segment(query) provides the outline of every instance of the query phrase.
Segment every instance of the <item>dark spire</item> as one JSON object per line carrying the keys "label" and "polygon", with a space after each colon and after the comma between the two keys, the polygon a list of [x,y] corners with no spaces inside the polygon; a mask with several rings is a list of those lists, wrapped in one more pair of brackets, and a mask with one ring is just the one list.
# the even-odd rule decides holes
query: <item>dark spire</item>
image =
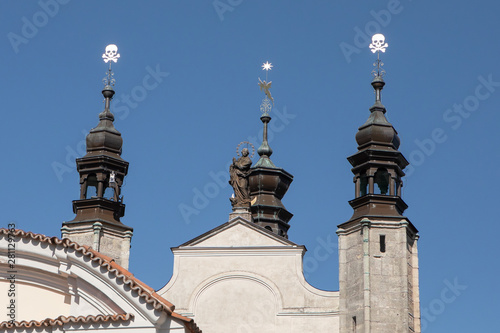
{"label": "dark spire", "polygon": [[114,119],[114,116],[110,110],[110,103],[115,93],[111,86],[106,86],[102,92],[105,100],[105,108],[99,115],[99,123],[95,128],[91,130],[86,139],[87,149],[87,155],[106,154],[106,155],[121,159],[122,145],[123,141],[120,132],[115,128],[113,123]]}
{"label": "dark spire", "polygon": [[259,80],[260,89],[264,91],[266,96],[261,105],[261,110],[262,114],[261,119],[264,127],[263,132],[263,140],[261,145],[258,149],[259,159],[250,170],[249,181],[250,195],[252,199],[250,208],[252,215],[253,221],[263,227],[283,237],[288,238],[287,232],[290,227],[288,223],[293,215],[282,204],[281,200],[286,193],[293,179],[292,175],[283,169],[276,167],[270,158],[273,152],[268,143],[268,125],[271,120],[269,113],[271,110],[271,101],[274,106],[274,101],[269,91],[272,82],[267,82],[267,72],[272,66],[267,62],[263,67],[266,71],[266,81]]}
{"label": "dark spire", "polygon": [[[73,201],[73,212],[77,215],[72,221],[63,222],[62,235],[84,245],[92,246],[96,250],[113,258],[124,267],[128,267],[128,253],[133,229],[123,224],[120,219],[125,214],[125,206],[121,192],[121,187],[128,170],[129,163],[122,159],[121,154],[123,141],[120,132],[113,126],[114,116],[110,109],[110,104],[115,92],[112,87],[115,83],[110,68],[105,79],[105,86],[102,92],[105,104],[104,109],[99,115],[99,124],[90,131],[86,138],[86,155],[76,160],[77,167],[80,177],[80,198]],[[118,58],[115,45],[114,58]],[[110,50],[108,61],[113,59]],[[108,54],[109,45],[106,49],[106,54]]]}
{"label": "dark spire", "polygon": [[[386,108],[382,103],[381,92],[385,84],[383,77],[385,71],[381,68],[383,64],[377,56],[376,68],[373,72],[374,78],[371,84],[374,88],[375,98],[375,103],[370,109],[370,115],[367,120],[358,130],[356,137],[359,152],[347,158],[353,167],[355,187],[355,198],[348,203],[355,209],[351,220],[372,216],[392,218],[401,218],[403,213],[407,206],[401,197],[402,178],[404,174],[403,169],[409,164],[399,150],[400,140],[397,132],[385,116]],[[384,51],[380,47],[377,51]]]}
{"label": "dark spire", "polygon": [[259,167],[276,168],[276,167],[270,158],[273,152],[271,148],[268,143],[268,134],[267,136],[268,128],[268,124],[272,119],[267,112],[261,116],[261,120],[263,124],[263,140],[261,145],[257,151],[260,157],[254,166],[255,167]]}
{"label": "dark spire", "polygon": [[369,110],[377,108],[379,109],[383,109],[385,114],[385,108],[382,103],[381,100],[381,92],[385,84],[385,83],[382,76],[376,75],[372,82],[373,83],[371,83],[375,91],[375,96],[376,96],[374,105]]}
{"label": "dark spire", "polygon": [[385,116],[386,110],[385,106],[381,103],[381,91],[385,85],[385,83],[381,77],[376,77],[372,82],[376,98],[374,105],[369,109],[371,113],[365,124],[360,127],[356,136],[356,140],[358,144],[358,149],[363,149],[375,145],[382,149],[390,149],[397,150],[399,147],[400,141],[396,131],[392,125],[388,121]]}

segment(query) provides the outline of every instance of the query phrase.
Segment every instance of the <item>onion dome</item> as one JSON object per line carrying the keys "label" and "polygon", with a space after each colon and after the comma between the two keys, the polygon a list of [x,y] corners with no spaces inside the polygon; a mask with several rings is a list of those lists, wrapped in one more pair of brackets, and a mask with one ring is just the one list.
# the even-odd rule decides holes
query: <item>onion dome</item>
{"label": "onion dome", "polygon": [[90,131],[86,138],[87,151],[87,155],[90,154],[109,152],[114,154],[121,155],[123,140],[119,131],[113,126],[114,117],[109,108],[111,100],[115,92],[110,86],[106,86],[102,92],[105,99],[105,109],[99,115],[100,123]]}
{"label": "onion dome", "polygon": [[368,119],[358,130],[356,136],[356,140],[358,144],[358,149],[361,150],[366,148],[369,146],[375,146],[380,149],[390,149],[397,150],[400,144],[400,140],[397,132],[394,128],[391,123],[389,123],[385,116],[386,110],[381,101],[381,91],[384,87],[385,83],[381,77],[377,77],[372,81],[372,85],[375,90],[376,98],[375,104],[370,109],[371,114]]}

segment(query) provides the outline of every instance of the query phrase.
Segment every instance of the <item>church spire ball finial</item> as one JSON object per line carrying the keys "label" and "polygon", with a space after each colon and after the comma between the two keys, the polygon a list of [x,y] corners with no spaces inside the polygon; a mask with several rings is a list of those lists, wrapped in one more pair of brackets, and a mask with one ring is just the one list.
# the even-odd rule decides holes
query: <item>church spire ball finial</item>
{"label": "church spire ball finial", "polygon": [[373,53],[377,52],[377,59],[373,66],[375,67],[372,72],[372,73],[376,79],[382,79],[382,78],[386,73],[384,69],[381,67],[384,65],[379,56],[381,52],[385,53],[387,46],[388,48],[388,43],[385,42],[385,36],[379,33],[372,36],[372,42],[369,46],[372,52]]}
{"label": "church spire ball finial", "polygon": [[111,87],[115,85],[115,79],[113,78],[114,74],[111,67],[112,62],[117,63],[118,58],[120,58],[120,54],[118,52],[118,47],[114,44],[110,44],[106,46],[104,55],[102,53],[102,57],[105,63],[109,63],[109,67],[106,76],[103,80],[103,82],[106,88],[110,89]]}

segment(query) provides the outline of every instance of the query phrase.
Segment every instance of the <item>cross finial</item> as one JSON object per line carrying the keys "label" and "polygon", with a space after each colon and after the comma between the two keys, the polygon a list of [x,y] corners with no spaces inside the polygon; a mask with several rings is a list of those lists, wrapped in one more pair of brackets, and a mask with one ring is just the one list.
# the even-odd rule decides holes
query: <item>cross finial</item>
{"label": "cross finial", "polygon": [[372,42],[369,46],[369,47],[373,53],[377,52],[377,59],[375,63],[374,62],[374,67],[375,67],[372,72],[375,78],[382,78],[386,73],[384,69],[381,67],[385,64],[381,61],[379,57],[380,53],[381,52],[385,53],[387,46],[388,48],[388,43],[385,42],[385,36],[379,33],[372,36]]}
{"label": "cross finial", "polygon": [[114,73],[112,71],[111,66],[112,62],[116,63],[118,59],[119,57],[120,59],[120,54],[118,54],[118,47],[114,44],[110,44],[105,47],[105,52],[102,56],[103,59],[105,63],[109,63],[109,67],[106,76],[103,80],[103,82],[105,86],[110,88],[115,85],[115,80],[113,77]]}

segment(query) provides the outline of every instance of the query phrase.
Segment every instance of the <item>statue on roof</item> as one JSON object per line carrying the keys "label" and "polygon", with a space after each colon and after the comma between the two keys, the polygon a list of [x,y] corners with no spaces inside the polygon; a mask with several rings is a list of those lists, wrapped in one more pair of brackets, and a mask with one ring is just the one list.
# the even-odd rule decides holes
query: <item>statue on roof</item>
{"label": "statue on roof", "polygon": [[233,208],[240,207],[249,207],[250,199],[250,195],[248,181],[248,177],[252,163],[252,161],[249,155],[249,151],[247,148],[243,148],[241,152],[241,156],[237,159],[233,157],[233,162],[231,165],[229,170],[230,176],[229,184],[233,187],[234,192],[234,196],[230,198],[231,203]]}

